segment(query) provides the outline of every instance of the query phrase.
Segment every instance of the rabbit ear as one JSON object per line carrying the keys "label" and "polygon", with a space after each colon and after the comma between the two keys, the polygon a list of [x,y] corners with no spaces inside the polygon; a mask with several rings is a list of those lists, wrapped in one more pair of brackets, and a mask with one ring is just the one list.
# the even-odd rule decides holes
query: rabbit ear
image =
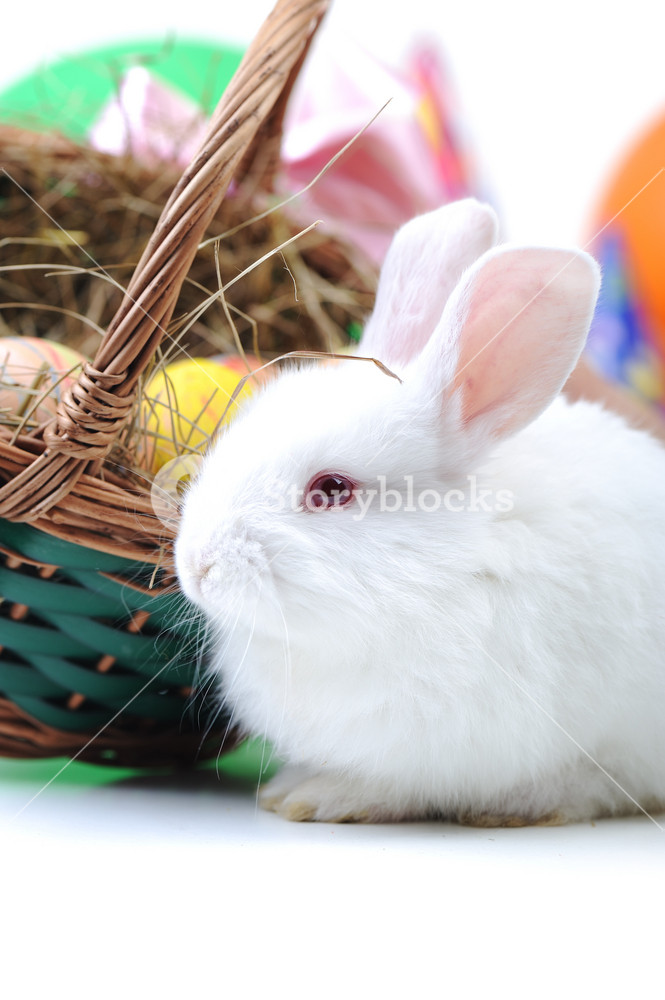
{"label": "rabbit ear", "polygon": [[468,427],[481,424],[492,438],[504,437],[527,425],[547,407],[561,389],[581,354],[592,317],[600,282],[599,266],[586,252],[543,248],[501,248],[488,252],[463,279],[446,306],[439,328],[421,358],[422,375],[441,398],[459,392],[462,423]]}
{"label": "rabbit ear", "polygon": [[419,354],[439,322],[445,305],[463,272],[497,241],[498,221],[491,208],[472,199],[465,199],[412,219],[397,232],[389,249],[381,270],[374,311],[367,324],[360,347],[361,353],[387,361],[406,363]]}

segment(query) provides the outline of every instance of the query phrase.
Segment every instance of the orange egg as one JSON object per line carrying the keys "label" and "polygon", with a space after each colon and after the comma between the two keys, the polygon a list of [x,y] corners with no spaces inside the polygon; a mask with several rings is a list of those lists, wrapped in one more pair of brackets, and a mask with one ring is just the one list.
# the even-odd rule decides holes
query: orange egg
{"label": "orange egg", "polygon": [[57,406],[63,392],[78,376],[81,366],[86,360],[80,353],[67,346],[40,338],[24,336],[0,338],[0,422],[11,418],[13,423],[16,417],[27,417],[26,426],[31,427],[49,420],[56,414]]}

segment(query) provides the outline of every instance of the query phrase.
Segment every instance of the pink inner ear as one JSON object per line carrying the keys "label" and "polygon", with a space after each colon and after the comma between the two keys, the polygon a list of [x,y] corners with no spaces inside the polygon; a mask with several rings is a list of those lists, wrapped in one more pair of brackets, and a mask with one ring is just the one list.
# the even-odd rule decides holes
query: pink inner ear
{"label": "pink inner ear", "polygon": [[501,437],[516,431],[527,424],[546,408],[561,389],[582,351],[593,312],[599,281],[597,266],[589,256],[575,251],[538,248],[501,248],[485,256],[455,295],[446,311],[445,322],[458,329],[459,353],[454,387],[462,393],[462,419],[467,425],[481,417],[489,419],[492,436]]}

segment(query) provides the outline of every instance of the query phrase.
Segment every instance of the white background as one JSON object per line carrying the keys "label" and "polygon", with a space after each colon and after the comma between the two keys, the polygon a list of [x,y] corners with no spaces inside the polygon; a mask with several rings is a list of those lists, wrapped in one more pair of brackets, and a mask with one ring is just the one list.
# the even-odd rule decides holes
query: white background
{"label": "white background", "polygon": [[[64,774],[26,808],[41,784],[30,769],[0,764],[0,842],[3,872],[0,884],[0,982],[7,997],[287,996],[300,997],[598,996],[657,995],[662,991],[663,832],[646,817],[559,829],[484,831],[425,824],[379,828],[291,825],[256,810],[253,788],[229,787],[208,773],[192,781],[138,778],[131,783],[71,785]],[[597,190],[619,154],[665,104],[661,14],[653,0],[618,4],[558,1],[549,6],[524,2],[384,3],[377,0],[337,0],[328,28],[361,42],[382,59],[395,65],[417,32],[437,37],[451,67],[467,125],[509,237],[522,241],[571,243],[583,239]],[[112,41],[177,32],[191,36],[246,42],[271,5],[261,0],[144,4],[119,0],[106,6],[73,0],[64,5],[13,4],[4,13],[0,87],[49,58]]]}

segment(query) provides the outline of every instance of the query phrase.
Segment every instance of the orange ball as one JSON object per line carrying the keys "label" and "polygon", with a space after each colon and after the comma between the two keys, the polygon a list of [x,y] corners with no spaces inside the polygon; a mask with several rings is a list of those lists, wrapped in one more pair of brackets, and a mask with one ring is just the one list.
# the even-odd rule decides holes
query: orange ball
{"label": "orange ball", "polygon": [[654,124],[631,148],[612,176],[593,216],[592,238],[599,248],[608,235],[615,235],[620,238],[630,270],[630,281],[638,302],[644,311],[649,329],[657,340],[661,356],[665,358],[665,281],[663,277],[663,260],[665,253],[665,116]]}

